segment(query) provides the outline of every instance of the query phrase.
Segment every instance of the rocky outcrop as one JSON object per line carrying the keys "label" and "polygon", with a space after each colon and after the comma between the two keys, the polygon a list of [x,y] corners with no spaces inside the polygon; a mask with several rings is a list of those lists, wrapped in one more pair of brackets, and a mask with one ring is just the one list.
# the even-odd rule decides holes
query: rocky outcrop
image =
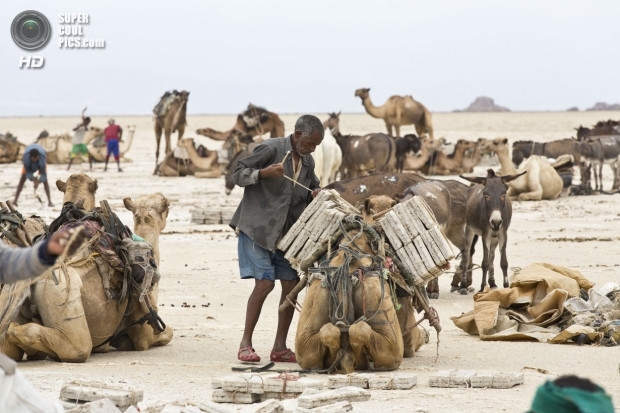
{"label": "rocky outcrop", "polygon": [[502,106],[496,105],[493,99],[488,97],[481,96],[475,99],[466,109],[462,110],[456,110],[455,112],[508,112],[511,110]]}
{"label": "rocky outcrop", "polygon": [[590,111],[605,111],[620,110],[620,103],[610,104],[609,104],[602,102],[598,102],[592,107],[585,110]]}

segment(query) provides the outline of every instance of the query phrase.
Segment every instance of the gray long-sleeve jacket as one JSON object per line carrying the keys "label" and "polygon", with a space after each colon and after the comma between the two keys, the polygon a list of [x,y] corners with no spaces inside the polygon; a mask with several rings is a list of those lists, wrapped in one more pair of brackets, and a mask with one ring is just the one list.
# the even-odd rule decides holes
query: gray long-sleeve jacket
{"label": "gray long-sleeve jacket", "polygon": [[[312,195],[308,190],[283,177],[278,178],[258,179],[259,170],[273,164],[281,162],[288,151],[292,151],[291,136],[283,138],[271,138],[256,146],[252,154],[237,162],[233,176],[235,184],[244,188],[244,195],[231,221],[230,226],[243,232],[258,245],[273,252],[279,236],[287,232],[312,200]],[[297,182],[311,189],[319,188],[320,183],[314,171],[315,165],[312,155],[307,155],[302,158],[302,166]],[[293,178],[293,157],[289,155],[284,163],[285,175]]]}
{"label": "gray long-sleeve jacket", "polygon": [[5,284],[36,277],[46,271],[55,261],[55,257],[51,257],[47,252],[47,241],[36,243],[33,247],[25,248],[12,248],[0,241],[0,283]]}

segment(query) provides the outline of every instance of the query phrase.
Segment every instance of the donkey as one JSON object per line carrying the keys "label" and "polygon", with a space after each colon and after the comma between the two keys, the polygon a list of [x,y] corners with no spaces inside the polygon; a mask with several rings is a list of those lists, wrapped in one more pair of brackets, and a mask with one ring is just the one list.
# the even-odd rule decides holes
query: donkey
{"label": "donkey", "polygon": [[484,291],[487,281],[487,271],[489,275],[489,286],[493,289],[497,288],[495,281],[493,263],[496,249],[499,243],[501,257],[500,264],[503,274],[503,285],[505,289],[509,286],[507,273],[508,263],[506,255],[507,233],[511,221],[512,211],[510,199],[507,195],[507,183],[526,173],[525,171],[516,175],[496,176],[494,170],[488,169],[486,177],[467,177],[459,175],[464,179],[477,184],[470,187],[467,195],[466,212],[465,242],[462,249],[463,256],[460,263],[462,276],[459,293],[463,295],[467,295],[467,270],[471,261],[470,249],[473,245],[474,238],[477,234],[482,239],[483,247],[483,258],[481,266],[483,275],[480,292]]}
{"label": "donkey", "polygon": [[607,136],[600,136],[596,138],[586,138],[580,145],[580,151],[582,156],[593,166],[592,170],[594,177],[596,190],[603,191],[602,174],[603,165],[606,164],[612,169],[614,181],[611,189],[617,189],[618,185],[617,178],[617,161],[620,154],[620,140],[611,134]]}
{"label": "donkey", "polygon": [[[459,251],[459,256],[463,257],[462,249],[465,244],[465,223],[467,197],[469,186],[459,181],[453,180],[429,180],[414,184],[405,190],[398,202],[404,202],[414,196],[420,196],[425,199],[444,235]],[[426,289],[430,299],[439,299],[439,286],[437,277],[428,283]],[[459,285],[463,277],[460,271],[455,271],[451,284],[451,293],[460,289]],[[472,265],[470,264],[466,273],[467,287],[472,284]],[[470,261],[474,253],[474,249],[478,236],[476,235],[472,241],[469,250]]]}

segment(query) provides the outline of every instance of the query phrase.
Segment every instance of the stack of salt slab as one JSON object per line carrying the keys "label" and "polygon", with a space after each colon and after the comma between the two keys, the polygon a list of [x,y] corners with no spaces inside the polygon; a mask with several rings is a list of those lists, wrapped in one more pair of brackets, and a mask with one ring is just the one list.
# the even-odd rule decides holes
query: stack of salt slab
{"label": "stack of salt slab", "polygon": [[390,244],[404,265],[413,274],[415,284],[422,285],[442,274],[442,269],[455,255],[447,240],[441,231],[432,212],[422,197],[414,196],[406,201],[396,205],[378,221],[387,237]]}
{"label": "stack of salt slab", "polygon": [[318,195],[304,211],[300,217],[280,241],[277,245],[278,249],[285,252],[285,257],[296,270],[300,271],[303,263],[310,259],[317,250],[324,248],[323,242],[334,234],[338,229],[343,218],[352,214],[359,214],[360,211],[343,199],[336,190],[321,190]]}

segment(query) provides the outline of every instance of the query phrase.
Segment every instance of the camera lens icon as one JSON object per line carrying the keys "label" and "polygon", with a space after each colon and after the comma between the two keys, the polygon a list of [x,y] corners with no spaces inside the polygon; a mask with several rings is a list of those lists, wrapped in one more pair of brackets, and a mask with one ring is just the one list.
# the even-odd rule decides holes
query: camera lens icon
{"label": "camera lens icon", "polygon": [[48,19],[44,15],[37,11],[32,10],[28,10],[17,15],[13,20],[11,27],[11,34],[14,41],[20,48],[27,50],[37,50],[43,48],[49,40],[51,35],[51,26]]}

